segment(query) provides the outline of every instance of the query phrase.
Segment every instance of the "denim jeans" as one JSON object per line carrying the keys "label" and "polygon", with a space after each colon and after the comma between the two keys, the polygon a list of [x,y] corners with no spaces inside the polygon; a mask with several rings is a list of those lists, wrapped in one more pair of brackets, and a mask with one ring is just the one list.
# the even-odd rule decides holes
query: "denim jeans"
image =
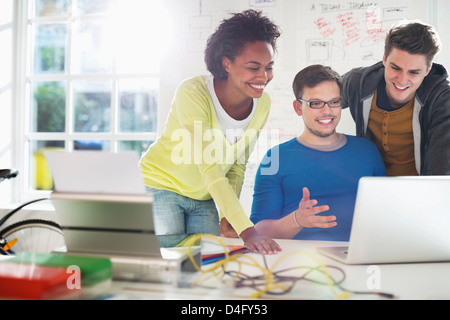
{"label": "denim jeans", "polygon": [[212,199],[202,201],[189,198],[170,191],[150,188],[147,188],[154,198],[153,205],[153,216],[155,227],[155,232],[161,247],[174,247],[191,234],[199,233],[219,235],[219,215],[215,203]]}

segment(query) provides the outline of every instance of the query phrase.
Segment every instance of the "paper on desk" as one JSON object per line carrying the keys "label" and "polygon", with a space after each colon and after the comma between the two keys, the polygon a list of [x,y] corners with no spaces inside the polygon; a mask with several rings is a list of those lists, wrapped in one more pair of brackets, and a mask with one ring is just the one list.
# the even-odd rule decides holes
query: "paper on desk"
{"label": "paper on desk", "polygon": [[[203,242],[202,243],[202,249],[201,247],[202,259],[203,261],[208,260],[214,260],[219,259],[225,256],[225,248],[221,245],[218,243],[214,243],[206,241],[205,241]],[[225,246],[229,255],[246,252],[247,250],[246,246],[240,245],[227,245]]]}

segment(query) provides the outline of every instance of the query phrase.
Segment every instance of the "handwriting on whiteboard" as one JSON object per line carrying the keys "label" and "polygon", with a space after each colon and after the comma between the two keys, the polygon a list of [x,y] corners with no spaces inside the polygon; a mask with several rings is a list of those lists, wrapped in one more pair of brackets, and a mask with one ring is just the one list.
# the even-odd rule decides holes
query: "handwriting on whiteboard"
{"label": "handwriting on whiteboard", "polygon": [[[368,61],[368,63],[380,60],[384,41],[387,31],[395,21],[400,20],[406,16],[407,8],[401,5],[397,7],[391,6],[382,7],[378,2],[363,2],[352,1],[336,3],[323,1],[322,3],[314,3],[310,5],[310,21],[314,31],[310,33],[319,35],[314,38],[311,37],[306,40],[307,64],[318,63],[331,65],[336,63],[337,55],[341,61],[349,59],[353,61]],[[354,56],[358,53],[358,57]]]}

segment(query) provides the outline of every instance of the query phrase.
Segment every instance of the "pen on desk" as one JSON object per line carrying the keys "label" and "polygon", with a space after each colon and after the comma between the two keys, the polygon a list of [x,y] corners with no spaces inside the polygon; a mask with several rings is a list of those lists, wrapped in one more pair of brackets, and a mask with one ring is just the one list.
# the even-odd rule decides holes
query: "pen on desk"
{"label": "pen on desk", "polygon": [[1,248],[0,249],[0,254],[3,255],[8,255],[8,253]]}

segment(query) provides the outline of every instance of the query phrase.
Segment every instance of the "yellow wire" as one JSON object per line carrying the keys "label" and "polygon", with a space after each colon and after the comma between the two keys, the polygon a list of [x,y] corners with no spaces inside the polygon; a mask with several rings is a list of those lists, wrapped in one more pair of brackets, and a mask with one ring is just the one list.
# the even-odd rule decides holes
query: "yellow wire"
{"label": "yellow wire", "polygon": [[[260,265],[256,260],[251,257],[247,255],[240,254],[236,254],[231,257],[229,256],[228,247],[216,236],[208,234],[193,236],[187,243],[189,257],[191,262],[196,270],[203,274],[212,273],[215,277],[224,272],[223,271],[230,262],[236,262],[238,265],[238,270],[235,276],[238,277],[241,271],[241,265],[247,265],[255,267],[260,269],[263,273],[266,279],[266,287],[268,292],[270,289],[270,285],[272,282],[273,277],[270,271]],[[203,269],[198,265],[193,257],[191,248],[193,243],[198,240],[204,238],[210,238],[216,241],[223,247],[225,256],[224,258],[216,262],[211,268]],[[250,260],[252,264],[238,259],[242,258]]]}
{"label": "yellow wire", "polygon": [[[327,284],[334,296],[339,299],[347,299],[350,294],[346,291],[337,293],[330,275],[329,274],[326,267],[317,257],[310,253],[297,250],[297,251],[288,252],[275,261],[269,269],[263,266],[252,257],[248,255],[241,254],[237,254],[230,256],[228,251],[228,247],[216,236],[208,234],[198,234],[190,239],[186,245],[188,248],[188,255],[191,262],[196,270],[203,274],[211,273],[216,276],[222,273],[230,262],[237,262],[239,269],[236,274],[236,278],[240,273],[241,265],[248,265],[260,269],[266,279],[264,288],[249,296],[253,298],[258,298],[267,292],[279,289],[285,290],[289,286],[277,283],[274,279],[274,271],[279,264],[288,257],[295,255],[306,255],[313,259],[323,271],[326,277]],[[198,265],[193,257],[191,248],[195,241],[203,239],[204,238],[209,238],[214,240],[222,246],[224,250],[224,258],[216,262],[211,268],[203,269]],[[251,263],[244,261],[240,258],[248,259]]]}
{"label": "yellow wire", "polygon": [[[229,258],[228,249],[224,243],[216,236],[208,234],[198,234],[190,239],[186,245],[187,245],[188,249],[188,254],[191,262],[196,270],[202,273],[207,273],[215,270],[223,265],[227,265],[228,261],[229,263]],[[210,238],[215,240],[216,241],[223,247],[225,256],[224,259],[220,260],[217,262],[211,267],[207,269],[206,270],[201,268],[197,263],[193,257],[191,248],[195,241],[203,239],[204,238]]]}
{"label": "yellow wire", "polygon": [[347,299],[349,296],[349,292],[345,291],[339,293],[338,294],[334,288],[334,284],[330,275],[326,267],[321,260],[316,257],[315,255],[308,252],[300,251],[301,250],[297,250],[295,251],[289,252],[285,254],[275,261],[276,262],[272,265],[271,270],[275,270],[279,263],[290,256],[297,255],[305,255],[309,257],[317,263],[322,270],[325,276],[327,284],[334,296],[339,299]]}

